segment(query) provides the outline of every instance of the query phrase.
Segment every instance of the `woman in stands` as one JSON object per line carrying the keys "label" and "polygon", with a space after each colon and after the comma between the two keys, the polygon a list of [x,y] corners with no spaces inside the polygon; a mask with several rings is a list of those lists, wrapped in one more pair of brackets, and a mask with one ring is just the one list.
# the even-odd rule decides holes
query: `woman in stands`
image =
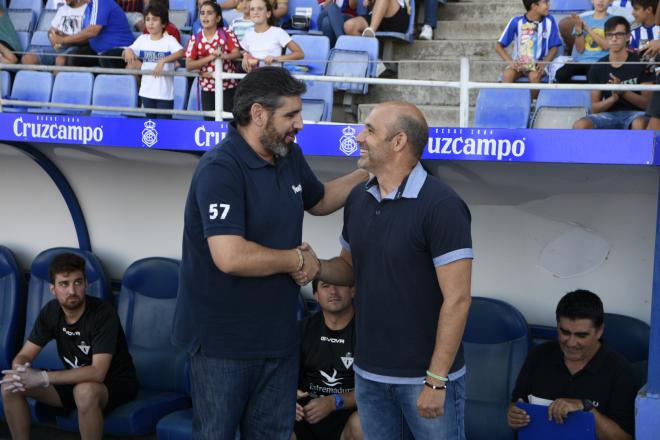
{"label": "woman in stands", "polygon": [[6,13],[4,9],[0,7],[0,63],[9,64],[14,64],[18,62],[18,57],[13,53],[22,51],[21,45],[14,27],[9,17]]}
{"label": "woman in stands", "polygon": [[[290,61],[302,59],[304,54],[300,46],[293,41],[286,31],[274,25],[273,7],[270,2],[263,0],[250,0],[250,16],[255,25],[254,29],[246,34],[241,43],[242,48],[246,51],[242,62],[243,69],[247,72],[260,65],[276,65],[284,61]],[[290,50],[290,54],[282,54],[286,48]]]}
{"label": "woman in stands", "polygon": [[[174,89],[173,84],[175,79],[171,76],[162,76],[163,71],[173,71],[175,67],[175,61],[184,56],[184,50],[178,41],[172,36],[166,33],[165,30],[169,22],[169,13],[164,3],[154,1],[145,8],[145,24],[149,34],[139,36],[135,42],[123,51],[123,57],[129,66],[137,59],[136,52],[143,59],[141,70],[154,70],[153,75],[143,75],[141,82],[139,95],[142,99],[142,103],[145,108],[168,109],[173,109]],[[158,115],[146,113],[148,118],[170,119],[172,115]]]}
{"label": "woman in stands", "polygon": [[[186,66],[188,71],[199,69],[200,73],[199,87],[201,87],[201,102],[203,111],[210,111],[215,109],[215,83],[214,76],[216,59],[223,59],[223,72],[235,73],[236,69],[232,61],[240,57],[240,47],[236,36],[230,31],[222,26],[223,21],[221,8],[215,1],[209,0],[202,4],[199,11],[199,16],[202,30],[191,37],[186,52]],[[235,89],[238,84],[237,79],[223,80],[223,108],[229,111],[233,110],[233,98]]]}

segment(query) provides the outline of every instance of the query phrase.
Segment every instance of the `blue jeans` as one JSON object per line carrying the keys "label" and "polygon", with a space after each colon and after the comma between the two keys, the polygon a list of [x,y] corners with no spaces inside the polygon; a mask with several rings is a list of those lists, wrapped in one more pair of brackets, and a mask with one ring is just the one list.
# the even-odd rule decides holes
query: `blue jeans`
{"label": "blue jeans", "polygon": [[318,26],[322,33],[330,39],[330,47],[334,47],[336,41],[340,36],[344,35],[344,29],[343,31],[344,22],[348,20],[350,17],[342,13],[340,9],[335,3],[332,3],[327,6],[321,8],[321,11],[317,19]]}
{"label": "blue jeans", "polygon": [[[431,26],[434,30],[437,24],[438,18],[438,0],[424,0],[424,24]],[[418,4],[415,5],[418,6]]]}
{"label": "blue jeans", "polygon": [[228,359],[210,358],[198,353],[190,357],[193,410],[193,438],[197,440],[233,440],[239,430],[241,438],[252,440],[290,440],[294,422],[299,359],[298,353],[286,358],[264,359]]}
{"label": "blue jeans", "polygon": [[356,374],[355,379],[356,397],[358,404],[360,421],[366,440],[399,440],[407,437],[407,430],[411,433],[415,440],[465,440],[464,426],[465,376],[448,383],[446,391],[437,391],[446,393],[444,416],[431,419],[421,417],[417,412],[416,403],[424,385],[408,385],[388,384],[371,381]]}
{"label": "blue jeans", "polygon": [[645,111],[615,111],[613,112],[606,112],[596,113],[586,116],[588,118],[593,122],[595,129],[628,129],[634,120],[640,117],[645,117]]}

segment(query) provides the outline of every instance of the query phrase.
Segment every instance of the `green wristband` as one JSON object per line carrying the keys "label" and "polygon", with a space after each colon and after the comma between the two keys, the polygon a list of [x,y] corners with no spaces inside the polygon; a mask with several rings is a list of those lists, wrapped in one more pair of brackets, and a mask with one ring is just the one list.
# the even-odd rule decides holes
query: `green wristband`
{"label": "green wristband", "polygon": [[448,382],[449,380],[449,378],[440,376],[433,373],[428,370],[426,372],[427,376],[428,376],[434,379],[444,382]]}

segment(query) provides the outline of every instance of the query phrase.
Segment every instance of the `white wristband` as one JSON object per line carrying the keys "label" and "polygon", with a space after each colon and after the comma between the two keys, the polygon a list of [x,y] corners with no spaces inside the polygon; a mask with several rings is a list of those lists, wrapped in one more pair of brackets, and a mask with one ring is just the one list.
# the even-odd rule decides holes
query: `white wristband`
{"label": "white wristband", "polygon": [[46,388],[49,386],[49,377],[47,373],[47,371],[43,370],[41,373],[44,379],[44,383],[43,387]]}

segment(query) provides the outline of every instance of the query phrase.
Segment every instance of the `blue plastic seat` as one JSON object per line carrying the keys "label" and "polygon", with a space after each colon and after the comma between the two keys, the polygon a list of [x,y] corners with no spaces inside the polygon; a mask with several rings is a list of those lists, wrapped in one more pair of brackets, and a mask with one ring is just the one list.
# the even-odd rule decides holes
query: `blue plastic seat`
{"label": "blue plastic seat", "polygon": [[[302,65],[310,69],[306,74],[313,75],[324,75],[330,51],[330,44],[329,40],[326,36],[318,35],[293,35],[292,40],[300,46],[304,53],[304,59],[285,64]],[[288,49],[286,53],[291,53]]]}
{"label": "blue plastic seat", "polygon": [[35,31],[48,31],[51,27],[51,23],[57,11],[52,9],[44,9],[38,19]]}
{"label": "blue plastic seat", "polygon": [[[175,348],[170,341],[171,327],[176,301],[180,264],[177,260],[153,257],[136,261],[126,270],[122,282],[122,288],[118,298],[117,310],[126,335],[128,346],[136,368],[141,388],[136,399],[115,409],[105,416],[104,432],[116,436],[143,436],[155,432],[157,422],[167,414],[190,407],[191,403],[186,391],[186,370],[187,354]],[[75,411],[67,417],[57,417],[57,423],[60,428],[71,431],[78,430],[77,414]]]}
{"label": "blue plastic seat", "polygon": [[594,9],[591,0],[552,0],[550,3],[550,9],[552,13],[557,12],[580,12]]}
{"label": "blue plastic seat", "polygon": [[526,128],[529,120],[531,100],[531,92],[528,90],[504,89],[481,89],[477,98],[475,114],[474,126],[480,128]]}
{"label": "blue plastic seat", "polygon": [[[188,23],[192,23],[195,19],[197,5],[196,0],[171,0],[169,3],[171,10],[179,10],[184,9],[188,11]],[[225,12],[223,10],[223,18]]]}
{"label": "blue plastic seat", "polygon": [[57,8],[63,4],[64,3],[60,3],[60,0],[47,0],[45,7],[45,9],[49,9],[54,10],[59,9]]}
{"label": "blue plastic seat", "polygon": [[465,429],[467,438],[473,440],[514,439],[514,432],[507,426],[506,417],[511,396],[519,371],[523,364],[531,344],[531,340],[526,321],[520,312],[513,306],[503,301],[491,298],[473,297],[463,339],[467,372],[466,381]]}
{"label": "blue plastic seat", "polygon": [[36,22],[40,15],[44,7],[43,0],[11,0],[9,5],[10,15],[12,10],[30,10],[32,13],[32,21]]}
{"label": "blue plastic seat", "polygon": [[532,128],[571,128],[575,121],[587,115],[591,112],[591,91],[569,90],[541,90],[537,99],[535,112],[533,118]]}
{"label": "blue plastic seat", "polygon": [[[200,99],[201,95],[201,90],[198,86],[198,78],[195,78],[191,86],[188,96],[187,101],[186,110],[195,111],[201,111],[201,103]],[[196,120],[203,120],[203,116],[181,115],[175,115],[174,117],[175,119]]]}
{"label": "blue plastic seat", "polygon": [[174,24],[178,29],[182,29],[187,27],[191,22],[189,22],[189,13],[187,9],[172,9],[172,7],[169,11],[169,18],[170,22]]}
{"label": "blue plastic seat", "polygon": [[[126,107],[137,108],[137,85],[135,77],[131,75],[115,75],[101,74],[96,77],[94,82],[92,102],[95,105]],[[100,110],[94,110],[91,115],[96,116],[127,117],[119,111]]]}
{"label": "blue plastic seat", "polygon": [[[56,103],[61,103],[85,105],[90,105],[92,101],[92,92],[94,80],[93,74],[86,72],[60,72],[55,78],[52,95],[51,102]],[[51,107],[43,110],[37,110],[37,112],[48,113],[72,115],[78,115],[89,114],[90,110],[70,109]]]}
{"label": "blue plastic seat", "polygon": [[536,108],[549,107],[583,107],[589,111],[591,110],[591,92],[586,90],[557,90],[541,90],[537,99]]}
{"label": "blue plastic seat", "polygon": [[[338,38],[334,48],[330,52],[328,65],[326,71],[326,75],[331,76],[354,77],[363,78],[376,76],[376,71],[378,60],[379,43],[377,39],[364,37],[343,35]],[[335,89],[357,94],[366,94],[368,91],[368,84],[350,83],[335,83]]]}
{"label": "blue plastic seat", "polygon": [[329,121],[332,119],[333,99],[333,86],[331,82],[311,81],[305,81],[307,87],[307,91],[302,97],[303,108],[302,113],[304,120],[319,121]]}
{"label": "blue plastic seat", "polygon": [[31,51],[35,47],[51,47],[50,40],[49,40],[47,31],[35,31],[32,36],[29,47]]}
{"label": "blue plastic seat", "polygon": [[25,31],[18,31],[17,34],[20,43],[22,48],[23,49],[28,48],[31,37],[31,32]]}
{"label": "blue plastic seat", "polygon": [[390,32],[376,31],[376,37],[381,38],[385,38],[403,41],[409,43],[414,43],[414,34],[415,12],[415,0],[410,0],[410,14],[409,21],[407,29],[404,33],[396,32]]}
{"label": "blue plastic seat", "polygon": [[16,10],[11,9],[7,12],[14,27],[17,32],[28,32],[32,31],[35,20],[32,11],[28,9],[24,9]]}
{"label": "blue plastic seat", "polygon": [[[10,97],[12,100],[19,100],[41,102],[50,102],[53,80],[51,72],[23,71],[18,71],[15,76]],[[27,111],[27,107],[19,106],[3,106],[3,112],[23,112]]]}
{"label": "blue plastic seat", "polygon": [[650,332],[650,328],[648,324],[638,319],[625,315],[610,313],[605,313],[605,328],[602,340],[608,347],[616,351],[622,355],[632,364],[636,374],[636,378],[640,387],[646,380]]}
{"label": "blue plastic seat", "polygon": [[[318,17],[321,11],[320,5],[317,0],[289,0],[288,5],[288,12],[282,19],[282,23],[290,22],[292,16],[295,14],[296,8],[311,8],[312,10],[309,31],[315,32],[319,30],[318,25]],[[287,29],[288,34],[306,34],[306,31],[294,29]]]}
{"label": "blue plastic seat", "polygon": [[188,86],[187,88],[188,81],[188,77],[178,76],[174,76],[174,110],[184,110],[186,104],[188,99]]}
{"label": "blue plastic seat", "polygon": [[[25,285],[23,276],[11,251],[4,246],[0,246],[0,370],[8,369],[19,348],[19,343],[22,339],[25,309]],[[2,401],[0,398],[0,420],[4,420],[4,413]]]}
{"label": "blue plastic seat", "polygon": [[11,91],[11,77],[8,71],[0,71],[0,81],[1,85],[0,92],[0,97],[5,98],[9,98]]}

